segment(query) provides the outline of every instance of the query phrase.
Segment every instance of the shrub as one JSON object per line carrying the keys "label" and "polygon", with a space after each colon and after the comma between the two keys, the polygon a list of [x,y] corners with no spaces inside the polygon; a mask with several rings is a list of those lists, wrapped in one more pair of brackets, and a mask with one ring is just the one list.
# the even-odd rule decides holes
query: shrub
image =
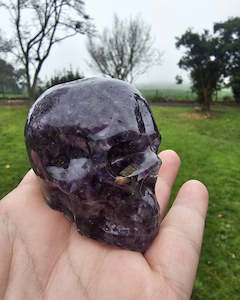
{"label": "shrub", "polygon": [[55,85],[63,83],[68,82],[75,80],[84,78],[84,75],[78,71],[78,70],[74,72],[71,67],[69,70],[64,69],[63,71],[59,72],[56,74],[48,81],[43,85],[38,88],[37,97],[47,89]]}

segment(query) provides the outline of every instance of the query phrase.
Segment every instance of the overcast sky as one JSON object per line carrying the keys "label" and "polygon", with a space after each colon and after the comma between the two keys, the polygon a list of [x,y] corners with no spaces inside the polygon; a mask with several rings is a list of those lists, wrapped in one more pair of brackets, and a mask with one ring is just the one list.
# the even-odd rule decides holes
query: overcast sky
{"label": "overcast sky", "polygon": [[[85,0],[86,8],[87,13],[94,19],[97,29],[101,32],[104,27],[111,26],[114,13],[123,18],[139,14],[143,18],[145,22],[151,25],[152,29],[152,33],[155,39],[156,45],[164,54],[161,66],[152,68],[144,75],[138,78],[135,82],[139,85],[153,83],[174,83],[176,74],[180,74],[187,78],[186,72],[180,70],[176,64],[181,56],[181,52],[175,48],[175,37],[181,35],[190,27],[195,31],[202,32],[203,29],[211,29],[214,22],[223,21],[232,16],[240,16],[240,0],[140,0],[123,0],[119,1],[113,0]],[[79,36],[75,38],[69,39],[54,47],[40,74],[42,79],[48,79],[56,72],[71,65],[74,69],[78,69],[88,76],[97,74],[88,68],[85,61],[89,58],[85,46],[85,36]],[[6,16],[1,13],[0,20],[0,28],[7,34],[10,30],[6,20]]]}

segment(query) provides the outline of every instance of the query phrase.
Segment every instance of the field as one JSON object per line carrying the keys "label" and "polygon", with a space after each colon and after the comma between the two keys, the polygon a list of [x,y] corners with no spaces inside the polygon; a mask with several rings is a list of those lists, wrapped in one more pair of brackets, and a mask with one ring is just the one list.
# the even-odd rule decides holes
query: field
{"label": "field", "polygon": [[27,97],[27,95],[25,94],[16,94],[12,93],[2,94],[0,92],[0,102],[2,98],[3,99],[26,99]]}
{"label": "field", "polygon": [[[168,86],[152,88],[140,88],[141,91],[145,97],[147,99],[153,102],[158,100],[165,101],[173,100],[176,101],[189,101],[196,100],[196,94],[192,92],[190,86],[184,86],[170,85]],[[233,98],[232,94],[230,89],[222,89],[222,90],[213,95],[213,101],[217,101],[221,102],[228,101],[234,101]],[[3,99],[27,99],[27,95],[21,94],[1,94],[0,92],[0,101]]]}
{"label": "field", "polygon": [[[146,98],[154,102],[154,101],[158,100],[162,100],[187,101],[196,100],[196,94],[191,91],[190,87],[168,87],[170,88],[165,87],[164,88],[148,89],[141,89],[141,91]],[[213,95],[213,101],[223,102],[226,101],[233,101],[232,92],[228,89],[222,89],[222,90]]]}
{"label": "field", "polygon": [[[240,134],[239,126],[240,110],[236,108],[214,108],[211,114],[207,115],[194,113],[191,108],[183,107],[161,107],[153,106],[152,109],[163,138],[160,150],[171,148],[177,152],[181,158],[182,164],[172,192],[171,201],[173,200],[180,186],[187,180],[192,178],[201,180],[208,188],[210,196],[209,207],[199,268],[192,295],[192,300],[213,299],[228,299],[235,300],[239,299],[240,291],[240,236],[239,232],[240,224]],[[29,165],[25,152],[23,137],[23,130],[27,109],[23,107],[12,107],[0,106],[0,113],[0,197],[4,196],[17,184],[28,169]]]}

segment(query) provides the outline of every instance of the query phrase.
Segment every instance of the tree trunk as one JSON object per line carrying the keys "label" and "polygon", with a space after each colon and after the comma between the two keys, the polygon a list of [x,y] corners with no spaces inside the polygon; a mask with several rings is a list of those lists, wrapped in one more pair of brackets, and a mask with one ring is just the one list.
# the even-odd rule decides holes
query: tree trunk
{"label": "tree trunk", "polygon": [[208,111],[210,110],[210,106],[212,101],[212,94],[207,88],[203,88],[202,90],[203,94],[203,100],[202,107],[202,111]]}
{"label": "tree trunk", "polygon": [[236,103],[239,104],[240,104],[240,88],[237,89],[237,88],[234,89],[233,87],[232,90],[234,97]]}
{"label": "tree trunk", "polygon": [[32,102],[34,102],[35,98],[34,100],[35,96],[35,90],[32,86],[28,86],[27,91],[29,100]]}
{"label": "tree trunk", "polygon": [[240,104],[240,77],[236,75],[231,77],[230,82],[234,99],[237,104]]}
{"label": "tree trunk", "polygon": [[206,112],[207,110],[207,112],[210,111],[210,105],[211,101],[204,101],[204,103],[202,105],[202,111]]}
{"label": "tree trunk", "polygon": [[240,95],[239,97],[235,97],[235,100],[237,104],[240,104]]}

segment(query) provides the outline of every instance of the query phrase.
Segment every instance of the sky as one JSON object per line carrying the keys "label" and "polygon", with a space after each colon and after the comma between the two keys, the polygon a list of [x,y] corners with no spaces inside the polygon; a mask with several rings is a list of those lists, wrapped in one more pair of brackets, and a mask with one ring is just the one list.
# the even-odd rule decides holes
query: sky
{"label": "sky", "polygon": [[[121,18],[139,15],[147,24],[151,25],[152,31],[152,35],[155,41],[155,45],[163,54],[161,65],[152,67],[143,75],[136,79],[135,84],[139,86],[153,86],[175,84],[175,76],[178,74],[183,76],[185,84],[188,80],[188,73],[179,69],[177,64],[183,53],[184,52],[175,48],[176,37],[181,35],[189,28],[200,33],[205,29],[211,30],[214,22],[224,21],[231,17],[240,16],[240,0],[139,0],[123,0],[119,1],[113,0],[85,0],[85,5],[86,11],[93,20],[98,31],[101,32],[104,27],[111,27],[113,16],[115,13]],[[53,75],[64,68],[68,70],[70,66],[75,70],[77,69],[86,76],[92,76],[97,75],[96,71],[89,69],[87,62],[89,58],[86,48],[86,37],[82,35],[78,35],[80,36],[68,39],[53,47],[49,57],[44,65],[40,75],[43,80],[49,79]],[[0,21],[0,27],[3,32],[8,35],[11,31],[10,25],[7,19],[7,15],[1,10]]]}

